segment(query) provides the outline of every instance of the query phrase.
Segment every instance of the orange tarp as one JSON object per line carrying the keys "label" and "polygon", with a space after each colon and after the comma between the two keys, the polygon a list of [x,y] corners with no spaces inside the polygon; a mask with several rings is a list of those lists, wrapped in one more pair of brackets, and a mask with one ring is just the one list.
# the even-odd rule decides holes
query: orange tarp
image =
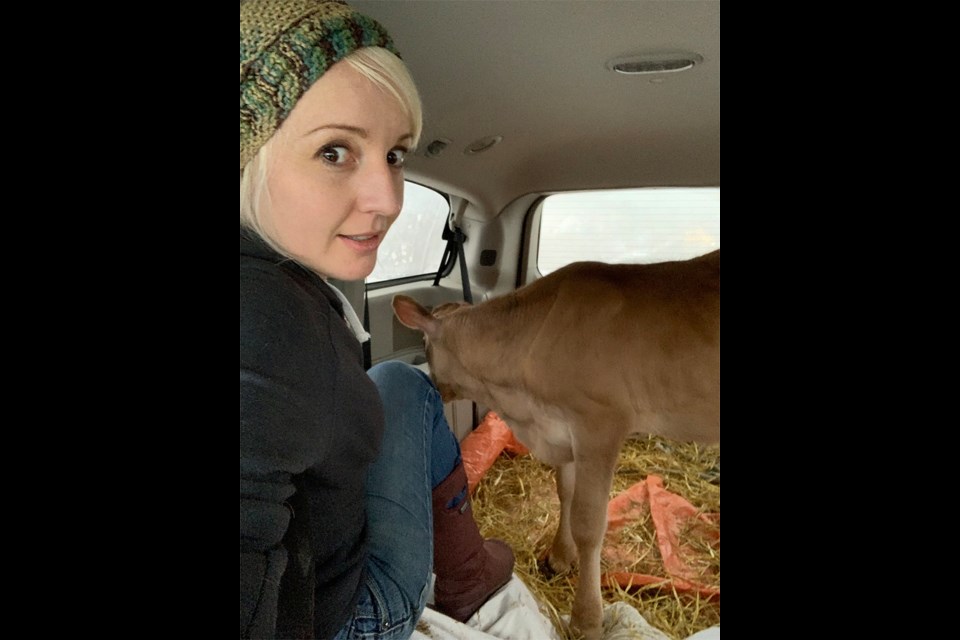
{"label": "orange tarp", "polygon": [[511,429],[496,413],[491,411],[487,413],[482,423],[465,438],[461,445],[462,458],[468,480],[469,488],[471,495],[481,479],[503,450],[515,455],[525,455],[529,453],[528,449],[516,439]]}
{"label": "orange tarp", "polygon": [[649,504],[649,509],[654,525],[658,546],[667,578],[627,572],[608,572],[605,577],[625,588],[638,585],[672,582],[677,591],[695,591],[706,598],[719,598],[719,588],[698,583],[699,573],[684,562],[683,557],[690,557],[694,552],[680,542],[680,533],[683,528],[700,521],[710,526],[704,528],[703,535],[713,538],[719,545],[719,531],[714,518],[700,512],[684,498],[665,489],[661,478],[650,474],[646,479],[633,485],[612,499],[608,505],[607,544],[612,545],[615,533],[632,521],[640,518],[645,504]]}
{"label": "orange tarp", "polygon": [[[719,598],[719,588],[697,583],[697,573],[683,561],[692,551],[681,544],[679,533],[683,528],[700,521],[714,526],[705,532],[719,544],[719,514],[703,514],[682,497],[666,490],[660,477],[651,475],[620,493],[608,503],[608,522],[606,546],[615,545],[615,532],[639,518],[648,503],[655,529],[658,547],[662,558],[665,576],[653,576],[623,571],[611,571],[604,574],[605,580],[615,582],[625,588],[633,586],[655,584],[671,585],[679,591],[692,591],[709,598]],[[530,453],[514,436],[508,425],[495,412],[489,412],[479,426],[465,438],[461,445],[462,456],[471,493],[502,451],[518,455]],[[611,549],[607,557],[623,556],[623,550]],[[622,558],[627,565],[629,558]]]}

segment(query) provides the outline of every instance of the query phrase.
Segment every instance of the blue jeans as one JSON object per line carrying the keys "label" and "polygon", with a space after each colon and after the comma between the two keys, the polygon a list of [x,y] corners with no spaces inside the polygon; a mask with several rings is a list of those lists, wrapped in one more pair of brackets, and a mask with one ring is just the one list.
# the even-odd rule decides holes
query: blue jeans
{"label": "blue jeans", "polygon": [[366,495],[369,551],[365,583],[361,584],[358,604],[346,626],[335,636],[335,640],[406,638],[412,634],[426,603],[432,570],[433,550],[432,489],[445,479],[460,461],[459,444],[446,421],[439,393],[428,376],[418,369],[398,361],[388,361],[372,367],[368,373],[379,389],[385,411],[385,426],[380,455],[369,470]]}

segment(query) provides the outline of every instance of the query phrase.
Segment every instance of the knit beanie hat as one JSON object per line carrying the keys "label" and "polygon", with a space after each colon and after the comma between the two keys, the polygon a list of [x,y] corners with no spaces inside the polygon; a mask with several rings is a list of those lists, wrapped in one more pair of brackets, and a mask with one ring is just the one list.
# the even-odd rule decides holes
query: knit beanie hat
{"label": "knit beanie hat", "polygon": [[397,54],[391,38],[379,23],[355,11],[342,0],[242,0],[240,6],[240,171],[247,164],[287,117],[299,99],[324,72],[334,64],[358,49],[371,46],[384,47]]}

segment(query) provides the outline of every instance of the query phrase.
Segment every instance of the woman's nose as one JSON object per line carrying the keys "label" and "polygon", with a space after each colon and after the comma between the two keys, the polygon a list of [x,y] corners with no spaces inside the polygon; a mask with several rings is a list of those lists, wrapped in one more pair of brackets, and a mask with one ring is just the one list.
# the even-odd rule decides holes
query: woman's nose
{"label": "woman's nose", "polygon": [[358,202],[359,207],[363,212],[377,214],[393,218],[399,215],[403,201],[403,174],[395,168],[384,162],[375,163],[371,166],[365,167],[360,176],[360,190]]}

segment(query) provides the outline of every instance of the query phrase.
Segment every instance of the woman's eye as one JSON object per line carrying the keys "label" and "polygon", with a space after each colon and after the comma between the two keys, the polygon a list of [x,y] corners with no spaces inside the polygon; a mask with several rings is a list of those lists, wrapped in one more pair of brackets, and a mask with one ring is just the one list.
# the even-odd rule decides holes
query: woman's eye
{"label": "woman's eye", "polygon": [[397,167],[401,167],[404,165],[406,154],[406,150],[400,149],[395,149],[388,152],[387,156],[387,160],[389,165]]}
{"label": "woman's eye", "polygon": [[341,165],[345,163],[348,157],[349,150],[343,146],[336,146],[330,145],[322,148],[318,155],[323,158],[326,162],[336,165]]}

